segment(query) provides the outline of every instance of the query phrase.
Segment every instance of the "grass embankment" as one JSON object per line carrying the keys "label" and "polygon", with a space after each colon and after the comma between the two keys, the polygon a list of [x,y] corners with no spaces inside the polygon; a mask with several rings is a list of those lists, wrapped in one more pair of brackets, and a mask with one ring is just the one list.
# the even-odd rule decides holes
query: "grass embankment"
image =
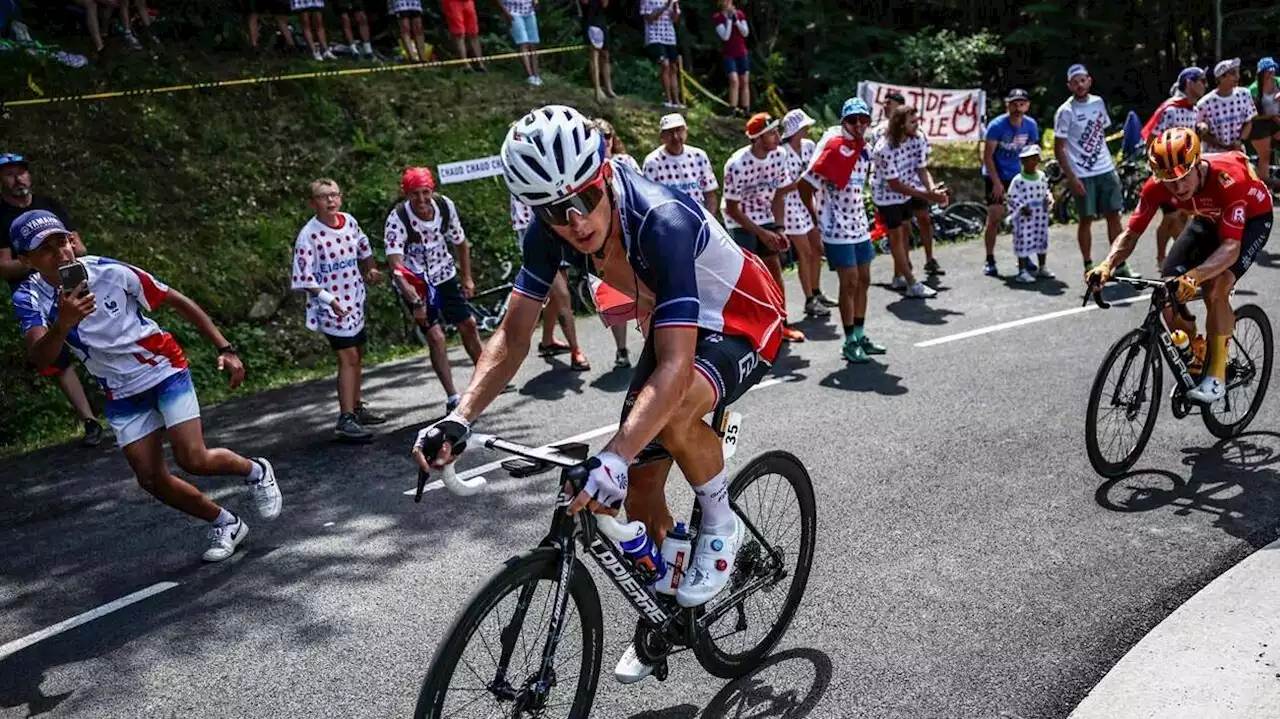
{"label": "grass embankment", "polygon": [[[381,225],[395,196],[400,170],[410,164],[436,165],[495,154],[509,123],[533,106],[559,101],[609,118],[638,160],[656,145],[661,107],[626,99],[598,108],[589,89],[556,76],[557,68],[577,79],[582,58],[573,53],[547,63],[543,88],[528,88],[515,64],[491,65],[492,75],[479,76],[438,69],[286,82],[229,89],[16,109],[6,123],[3,149],[31,155],[36,191],[61,197],[82,229],[89,251],[137,264],[197,300],[241,349],[250,374],[239,395],[333,372],[333,355],[321,337],[303,329],[301,296],[288,290],[292,243],[310,213],[304,203],[310,179],[330,175],[343,185],[346,209],[362,223],[382,261]],[[80,430],[55,385],[26,369],[6,288],[0,290],[0,366],[5,378],[0,392],[0,456],[72,439]],[[456,202],[470,240],[479,286],[503,258],[518,261],[503,182],[495,178],[442,188]],[[369,302],[370,349],[375,359],[415,351],[390,288],[374,288]],[[230,397],[224,377],[215,374],[213,349],[182,321],[163,309],[156,317],[186,348],[204,404]],[[717,167],[743,142],[739,121],[716,117],[705,103],[688,110],[692,143],[707,149]],[[141,64],[135,73],[115,70],[112,89],[207,79],[170,63],[163,71]],[[26,66],[0,84],[5,97],[25,96]],[[221,78],[252,74],[262,66],[240,67],[223,56],[217,68]],[[66,84],[82,92],[95,79],[38,67],[37,71],[65,73]],[[40,81],[47,93],[61,94],[57,76]],[[963,154],[943,149],[934,159],[942,165]]]}

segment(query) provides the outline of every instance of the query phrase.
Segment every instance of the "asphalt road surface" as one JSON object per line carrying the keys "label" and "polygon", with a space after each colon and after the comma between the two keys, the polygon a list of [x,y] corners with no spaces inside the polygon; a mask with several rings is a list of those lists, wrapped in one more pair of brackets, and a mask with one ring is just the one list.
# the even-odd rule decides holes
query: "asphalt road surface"
{"label": "asphalt road surface", "polygon": [[[1081,306],[1082,284],[1073,228],[1055,229],[1051,263],[1060,280],[1027,287],[981,275],[981,242],[939,249],[946,274],[936,300],[906,300],[888,289],[890,262],[876,260],[868,329],[890,352],[868,367],[845,365],[834,322],[801,322],[811,340],[787,349],[772,373],[783,381],[750,393],[734,406],[746,416],[736,468],[760,450],[783,448],[801,457],[814,478],[819,516],[814,565],[804,600],[774,659],[754,675],[730,684],[707,676],[687,653],[673,659],[671,679],[623,687],[611,675],[634,623],[614,589],[596,577],[606,608],[605,651],[595,716],[634,719],[714,717],[1063,717],[1141,636],[1205,583],[1278,534],[1280,523],[1280,401],[1274,388],[1247,436],[1221,444],[1194,417],[1175,421],[1166,404],[1136,476],[1106,483],[1091,470],[1084,449],[1084,414],[1090,382],[1107,347],[1142,318],[1145,302],[1075,313],[924,346],[916,344]],[[329,441],[336,401],[328,380],[208,408],[205,415],[210,441],[273,460],[285,496],[284,513],[274,524],[255,520],[248,497],[234,482],[203,478],[198,484],[245,515],[252,533],[233,560],[204,566],[205,526],[156,503],[136,486],[118,449],[60,448],[6,463],[0,517],[0,645],[0,717],[388,717],[410,715],[433,649],[467,598],[508,557],[533,546],[544,533],[554,499],[554,474],[516,480],[491,472],[489,492],[465,499],[435,490],[418,506],[405,494],[416,478],[407,452],[417,427],[443,412],[443,397],[424,359],[387,365],[367,374],[367,400],[393,417],[371,445],[351,447]],[[518,391],[501,397],[476,428],[537,445],[591,432],[616,421],[628,375],[610,370],[613,345],[596,320],[578,322],[595,370],[575,375],[561,361],[529,357],[517,380]],[[1279,253],[1273,246],[1246,277],[1235,302],[1253,302],[1280,317]],[[37,642],[30,635],[144,589],[156,593]],[[691,505],[688,486],[674,478],[668,491],[680,515]],[[1155,269],[1150,235],[1135,254],[1135,266],[1148,275]],[[500,458],[478,450],[463,457],[462,469]],[[1000,237],[1002,272],[1012,275],[1008,236]],[[800,316],[799,293],[792,276],[790,307]]]}

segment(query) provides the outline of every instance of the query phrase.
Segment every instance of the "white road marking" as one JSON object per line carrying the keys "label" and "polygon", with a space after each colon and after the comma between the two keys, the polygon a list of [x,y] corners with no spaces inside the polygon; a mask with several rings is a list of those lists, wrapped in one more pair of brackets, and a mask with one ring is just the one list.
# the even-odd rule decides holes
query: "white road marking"
{"label": "white road marking", "polygon": [[[544,445],[538,448],[544,450],[549,449],[556,445],[590,440],[615,431],[619,428],[619,423],[613,423]],[[480,476],[487,472],[501,468],[503,460],[497,460],[457,474],[458,480],[465,480]],[[796,380],[794,375],[764,379],[748,390],[749,392]],[[426,492],[444,488],[443,481],[435,480],[425,485],[423,491]],[[406,496],[412,496],[416,494],[416,488],[401,493]]]}
{"label": "white road marking", "polygon": [[335,525],[335,522],[331,521],[323,524],[323,527],[330,527]]}
{"label": "white road marking", "polygon": [[164,581],[150,586],[24,637],[7,643],[0,647],[0,660],[47,639],[160,593],[180,585],[175,582]]}
{"label": "white road marking", "polygon": [[[1099,309],[1095,304],[1088,305],[1030,317],[980,328],[917,343],[913,346],[919,348],[929,347],[979,336],[1031,324]],[[1148,293],[1110,302],[1112,306],[1125,305],[1149,299]]]}

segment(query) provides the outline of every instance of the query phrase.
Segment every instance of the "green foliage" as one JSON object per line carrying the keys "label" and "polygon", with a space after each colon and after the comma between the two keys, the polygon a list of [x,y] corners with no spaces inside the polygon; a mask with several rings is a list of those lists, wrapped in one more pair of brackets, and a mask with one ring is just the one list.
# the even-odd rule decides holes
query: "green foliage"
{"label": "green foliage", "polygon": [[960,35],[949,29],[927,28],[904,38],[899,43],[899,62],[897,66],[903,74],[901,82],[938,87],[969,87],[980,85],[984,65],[1003,54],[1003,48],[993,34],[983,31],[970,35]]}

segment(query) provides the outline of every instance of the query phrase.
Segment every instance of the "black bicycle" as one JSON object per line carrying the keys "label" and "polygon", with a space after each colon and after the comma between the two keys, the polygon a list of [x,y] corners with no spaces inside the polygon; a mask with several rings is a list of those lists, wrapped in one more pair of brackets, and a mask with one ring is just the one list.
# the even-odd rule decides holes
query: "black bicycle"
{"label": "black bicycle", "polygon": [[[1173,375],[1175,387],[1171,395],[1171,410],[1178,420],[1197,410],[1211,434],[1224,440],[1238,435],[1245,430],[1259,411],[1270,381],[1274,352],[1272,327],[1266,314],[1255,304],[1235,308],[1235,330],[1228,343],[1225,398],[1207,407],[1188,398],[1186,393],[1198,385],[1188,370],[1189,355],[1176,347],[1163,313],[1170,306],[1186,320],[1193,319],[1186,306],[1178,301],[1174,290],[1163,280],[1116,278],[1111,281],[1152,289],[1150,308],[1141,326],[1123,335],[1110,349],[1100,365],[1090,392],[1086,416],[1086,444],[1090,463],[1099,474],[1112,479],[1133,468],[1153,432],[1162,390],[1161,356]],[[1097,287],[1086,290],[1085,303],[1092,296],[1099,307],[1109,308]],[[1102,429],[1115,427],[1116,433],[1108,439],[1101,436]],[[1114,380],[1111,375],[1118,366],[1120,375]]]}
{"label": "black bicycle", "polygon": [[[610,578],[640,617],[633,642],[640,660],[655,665],[654,676],[664,681],[668,674],[667,657],[690,648],[705,671],[730,680],[756,669],[784,634],[802,598],[811,566],[816,527],[816,510],[810,477],[802,463],[788,452],[770,451],[753,458],[729,483],[730,504],[746,528],[747,536],[739,550],[729,586],[706,606],[682,609],[672,596],[655,592],[647,583],[653,575],[633,563],[597,526],[600,518],[586,511],[570,517],[565,510],[586,481],[586,444],[565,444],[545,449],[525,447],[493,436],[473,434],[470,442],[517,456],[502,465],[512,476],[529,476],[560,467],[562,481],[548,534],[536,549],[511,558],[471,599],[438,646],[421,689],[415,712],[417,719],[474,716],[586,718],[592,709],[602,662],[603,613],[596,586],[579,553],[578,544]],[[713,420],[728,455],[737,447],[739,415],[717,411]],[[469,495],[483,488],[484,480],[477,478],[464,482],[447,471],[441,479],[452,492]],[[794,498],[798,512],[778,511],[776,501]],[[689,527],[699,527],[700,511],[694,502]],[[653,452],[636,463],[659,461],[670,456]],[[418,500],[428,478],[420,472]]]}

